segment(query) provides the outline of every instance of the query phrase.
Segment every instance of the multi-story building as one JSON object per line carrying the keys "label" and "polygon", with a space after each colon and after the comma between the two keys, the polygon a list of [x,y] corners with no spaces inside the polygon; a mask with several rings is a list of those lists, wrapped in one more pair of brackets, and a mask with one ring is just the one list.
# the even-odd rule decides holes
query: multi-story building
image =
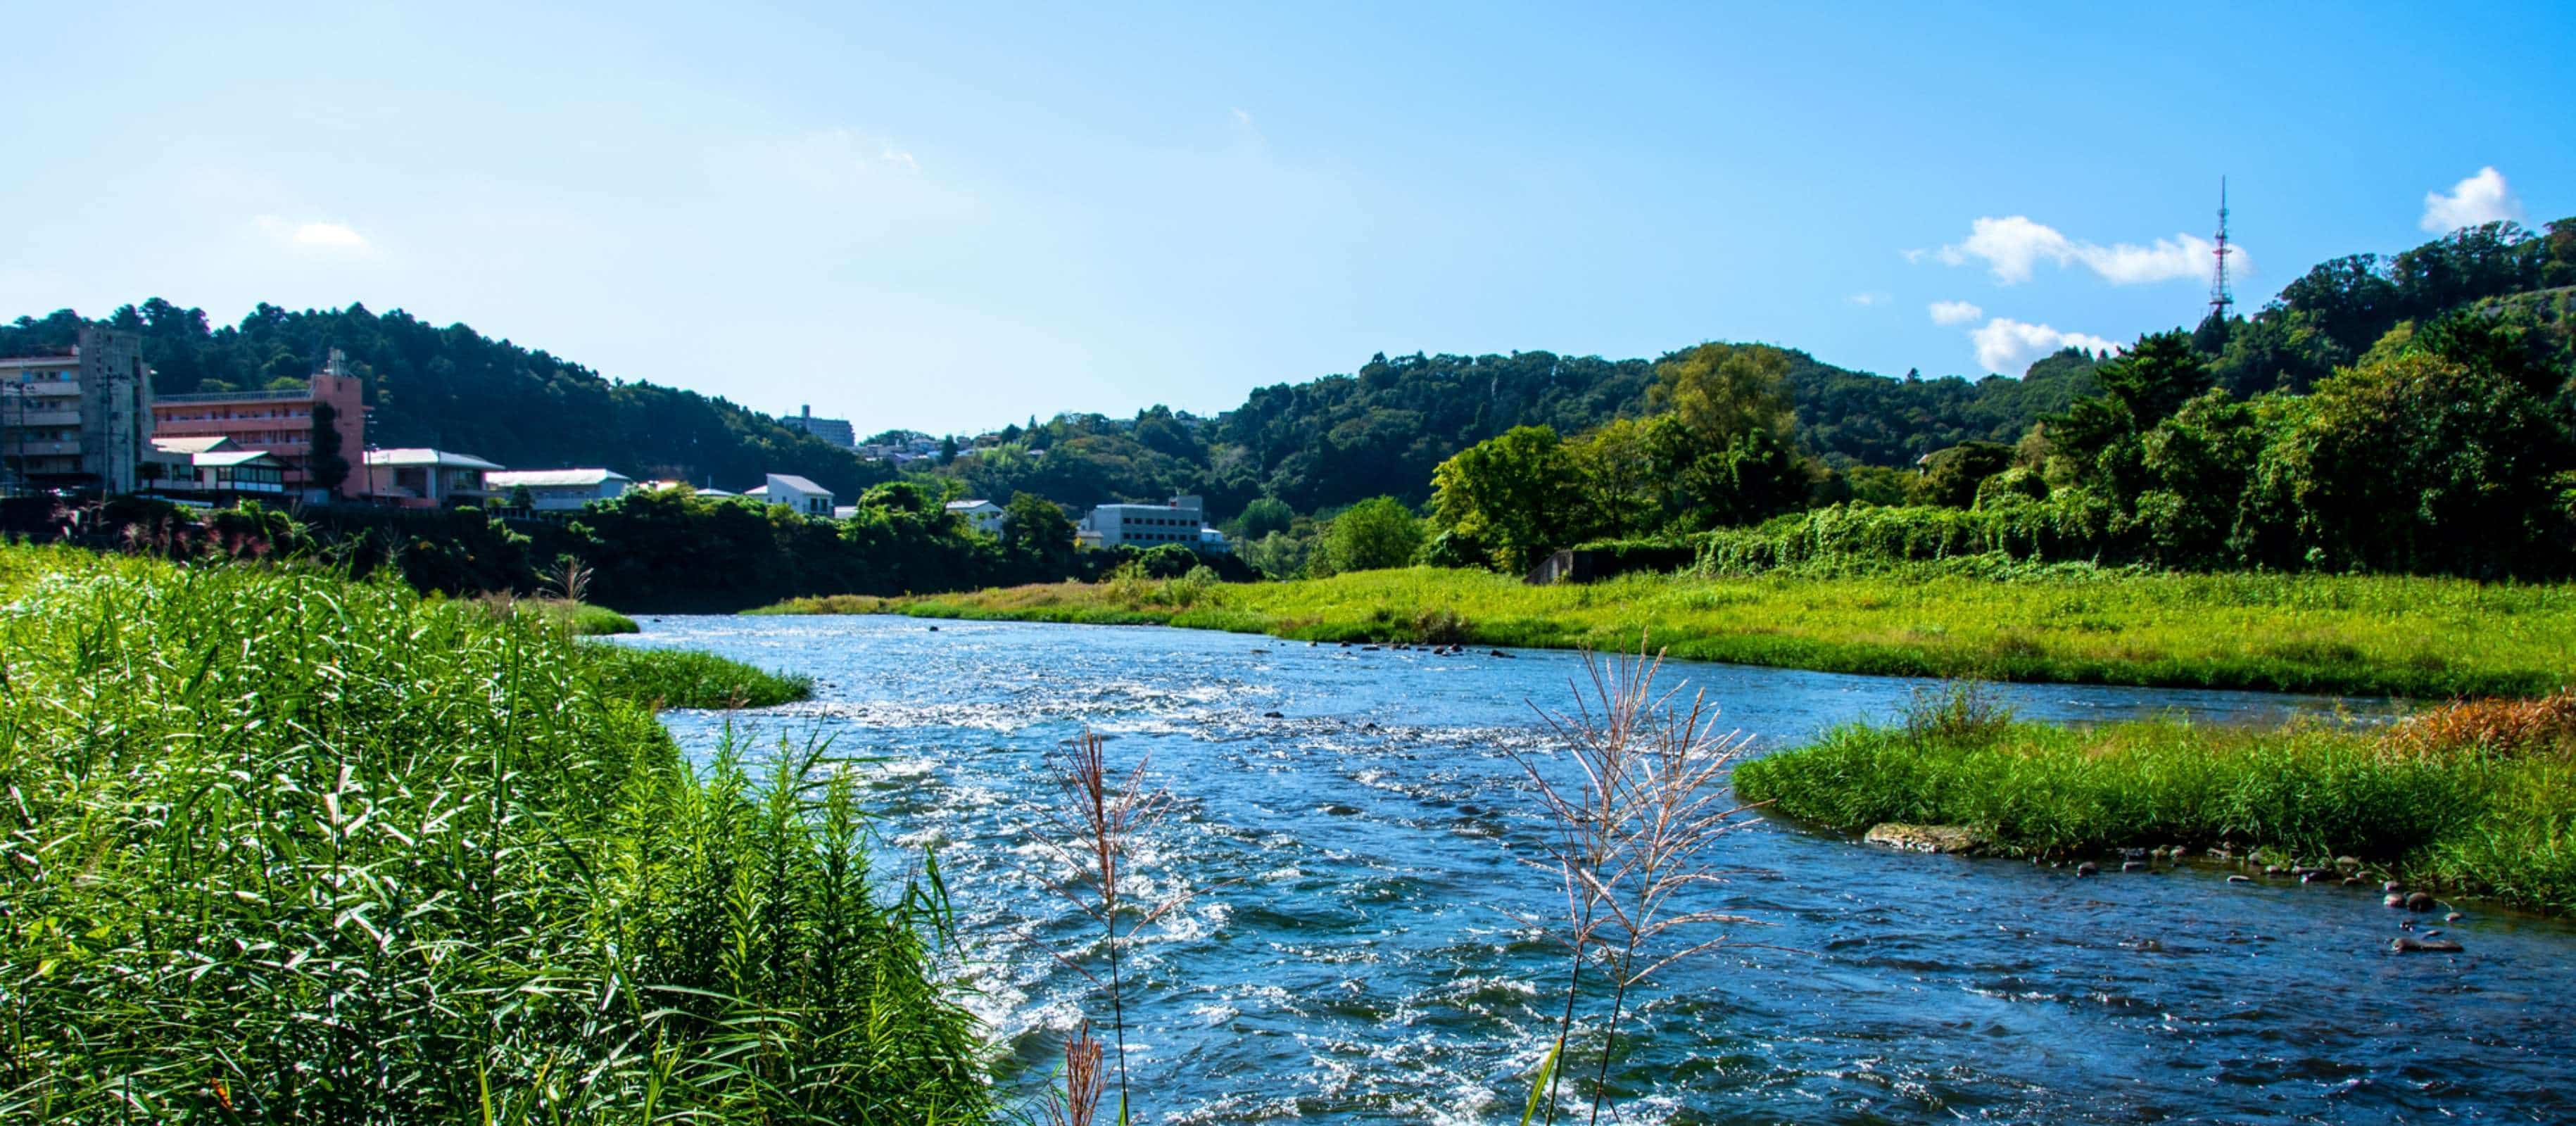
{"label": "multi-story building", "polygon": [[1205,526],[1202,498],[1184,494],[1163,505],[1133,504],[1107,504],[1094,507],[1077,528],[1077,542],[1110,549],[1127,543],[1151,548],[1166,543],[1188,546],[1195,550],[1224,551],[1230,550],[1221,532]]}
{"label": "multi-story building", "polygon": [[811,405],[804,405],[798,415],[782,416],[779,420],[781,424],[801,431],[845,449],[854,449],[856,445],[854,428],[851,422],[845,419],[819,418],[812,415]]}
{"label": "multi-story building", "polygon": [[0,493],[59,488],[119,495],[137,491],[140,467],[150,449],[152,393],[138,335],[83,326],[69,354],[0,359]]}
{"label": "multi-story building", "polygon": [[302,388],[272,391],[187,393],[160,397],[151,402],[156,435],[167,437],[223,436],[232,440],[236,447],[270,453],[286,467],[286,485],[290,491],[315,489],[310,464],[314,451],[315,409],[327,403],[333,410],[332,428],[340,438],[339,453],[350,469],[335,491],[343,498],[357,498],[365,492],[368,479],[359,462],[365,448],[363,390],[359,379],[345,372],[340,352],[333,348],[323,366]]}

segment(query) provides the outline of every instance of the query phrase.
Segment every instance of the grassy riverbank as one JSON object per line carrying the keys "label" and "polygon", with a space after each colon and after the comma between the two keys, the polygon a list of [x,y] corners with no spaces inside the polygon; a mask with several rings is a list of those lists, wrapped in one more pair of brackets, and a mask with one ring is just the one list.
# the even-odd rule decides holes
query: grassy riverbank
{"label": "grassy riverbank", "polygon": [[788,755],[754,766],[734,756],[693,771],[652,716],[645,700],[740,689],[699,655],[615,652],[543,622],[297,567],[179,565],[83,552],[0,547],[0,1121],[104,1120],[701,1123],[980,1121],[990,1110],[975,1023],[934,986],[935,897],[870,873],[854,786],[826,764]]}
{"label": "grassy riverbank", "polygon": [[2224,841],[2314,863],[2348,855],[2425,885],[2562,913],[2576,913],[2576,698],[2563,694],[2543,700],[2467,703],[2432,709],[2379,733],[2310,726],[2251,732],[2155,721],[2082,730],[2010,722],[1952,709],[1946,719],[1841,727],[1812,744],[1748,762],[1735,773],[1738,794],[1796,818],[1850,833],[1886,822],[1968,826],[2007,852],[2057,856],[2096,855],[2115,848],[2184,845],[2205,850]]}
{"label": "grassy riverbank", "polygon": [[1354,573],[1321,580],[1229,585],[1137,581],[1019,587],[953,595],[795,600],[756,613],[906,613],[918,616],[1169,625],[1267,633],[1304,640],[1457,641],[1475,645],[1632,648],[1642,632],[1677,657],[1840,672],[2406,696],[2540,695],[2576,679],[2576,585],[2533,586],[2396,576],[2138,574],[2059,567],[2012,579],[1973,577],[1928,567],[1867,576],[1708,578],[1635,575],[1597,584],[1535,587],[1482,571],[1420,568]]}

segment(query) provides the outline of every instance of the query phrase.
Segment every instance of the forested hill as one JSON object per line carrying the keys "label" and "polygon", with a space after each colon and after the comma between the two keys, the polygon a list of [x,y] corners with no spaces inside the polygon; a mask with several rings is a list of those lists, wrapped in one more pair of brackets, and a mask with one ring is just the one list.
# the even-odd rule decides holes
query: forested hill
{"label": "forested hill", "polygon": [[[730,402],[688,390],[611,380],[577,363],[482,335],[461,324],[440,328],[400,310],[378,315],[355,303],[346,309],[296,312],[263,303],[238,325],[211,329],[204,312],[158,299],[118,309],[98,324],[141,333],[158,394],[257,389],[302,382],[332,346],[341,349],[366,386],[370,415],[368,440],[379,447],[431,446],[475,454],[517,469],[603,465],[639,478],[678,477],[737,491],[757,484],[765,471],[802,474],[848,497],[893,475],[889,467],[864,460]],[[0,326],[0,356],[67,347],[82,321],[69,310]]]}
{"label": "forested hill", "polygon": [[[1390,493],[1416,505],[1428,499],[1433,468],[1455,453],[1519,425],[1546,425],[1569,437],[1611,420],[1647,415],[1656,362],[1522,352],[1508,354],[1376,356],[1353,373],[1255,389],[1239,408],[1210,419],[1155,406],[1128,419],[1078,413],[1012,426],[935,471],[935,484],[1003,502],[1025,491],[1071,507],[1199,492],[1222,519],[1265,494],[1307,513]],[[687,390],[611,380],[581,365],[453,325],[442,328],[400,311],[378,315],[361,306],[299,313],[263,304],[238,325],[211,330],[203,312],[158,299],[118,309],[101,323],[141,333],[162,394],[302,380],[329,347],[341,347],[367,382],[375,445],[439,445],[525,468],[602,464],[636,476],[674,476],[740,490],[767,472],[801,473],[850,498],[896,470],[834,448],[753,411]],[[2316,266],[2255,315],[2203,323],[2193,338],[2220,385],[2238,396],[2304,389],[2420,320],[2476,303],[2533,323],[2537,363],[2563,365],[2570,338],[2567,285],[2576,282],[2576,220],[2558,220],[2538,235],[2506,222],[2465,229],[2391,256],[2351,255]],[[2020,378],[1890,378],[1836,367],[1788,349],[1786,377],[1797,447],[1823,464],[1899,466],[1966,441],[2014,442],[2039,419],[2097,392],[2097,357],[2070,350],[2041,360]],[[81,321],[66,311],[0,326],[0,355],[68,345]]]}

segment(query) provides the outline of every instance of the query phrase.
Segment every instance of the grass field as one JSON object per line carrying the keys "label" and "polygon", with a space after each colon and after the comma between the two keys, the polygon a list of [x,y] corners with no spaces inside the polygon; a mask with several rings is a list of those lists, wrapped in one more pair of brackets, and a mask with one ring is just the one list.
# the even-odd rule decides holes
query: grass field
{"label": "grass field", "polygon": [[650,713],[651,702],[798,687],[696,654],[626,653],[576,639],[558,624],[295,565],[183,565],[73,550],[0,548],[0,1122],[897,1123],[991,1121],[980,1026],[938,986],[936,938],[948,915],[935,889],[873,872],[855,782],[814,750],[725,755],[694,770]]}
{"label": "grass field", "polygon": [[854,597],[795,600],[756,613],[902,613],[916,616],[1170,625],[1272,634],[1305,640],[1451,641],[1490,646],[1633,647],[1642,633],[1677,657],[1840,672],[2444,698],[2467,695],[2537,696],[2576,678],[2576,586],[2493,584],[2439,578],[2257,574],[2153,575],[2073,569],[2009,581],[1928,571],[1837,578],[1631,576],[1596,584],[1537,587],[1481,571],[1411,568],[1288,582],[1223,585],[1135,581],[1037,586],[893,599]]}
{"label": "grass field", "polygon": [[1887,822],[1968,826],[2008,852],[2072,858],[2127,847],[2235,845],[2321,866],[2346,855],[2440,892],[2478,894],[2557,913],[2576,913],[2576,695],[2537,700],[2472,702],[2431,709],[2384,731],[2357,732],[2318,725],[2259,731],[2156,722],[2078,730],[2004,721],[1847,726],[1814,743],[1747,762],[1735,772],[1738,794],[1793,817],[1849,833]]}

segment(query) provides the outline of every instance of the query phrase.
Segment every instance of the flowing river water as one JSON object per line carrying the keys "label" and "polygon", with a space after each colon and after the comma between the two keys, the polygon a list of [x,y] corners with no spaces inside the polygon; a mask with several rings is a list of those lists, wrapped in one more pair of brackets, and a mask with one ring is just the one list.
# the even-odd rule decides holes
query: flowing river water
{"label": "flowing river water", "polygon": [[[833,753],[859,757],[889,865],[934,847],[970,947],[959,973],[1029,1088],[1051,1073],[1064,1035],[1083,1015],[1105,1024],[1104,996],[1074,964],[1099,972],[1097,928],[1045,886],[1046,754],[1087,730],[1106,735],[1113,765],[1146,757],[1175,804],[1135,857],[1143,900],[1181,903],[1124,947],[1128,1063],[1138,1122],[1516,1122],[1563,1000],[1564,950],[1513,916],[1563,913],[1555,878],[1531,866],[1547,837],[1531,784],[1507,749],[1549,747],[1530,705],[1569,707],[1580,660],[1569,653],[1445,656],[1180,630],[850,617],[659,617],[627,643],[697,648],[818,678],[812,702],[748,713],[671,712],[665,722],[699,759],[728,737],[764,745],[830,737]],[[2399,918],[2369,889],[2268,881],[2232,886],[2215,867],[2093,877],[2013,861],[1895,853],[1763,820],[1721,842],[1734,876],[1683,903],[1760,920],[1685,937],[1741,942],[1676,963],[1635,997],[1609,1072],[1622,1122],[2263,1122],[2576,1121],[2576,927],[2472,904],[2449,930],[2464,954],[2391,954]],[[1765,750],[1794,744],[1836,723],[1891,714],[1921,682],[1677,662],[1664,675],[1704,691]],[[2086,723],[2179,712],[2212,722],[2269,722],[2335,702],[2264,694],[2016,685],[2001,692],[2025,718]],[[1577,1038],[1569,1068],[1599,1067],[1599,1038]]]}

